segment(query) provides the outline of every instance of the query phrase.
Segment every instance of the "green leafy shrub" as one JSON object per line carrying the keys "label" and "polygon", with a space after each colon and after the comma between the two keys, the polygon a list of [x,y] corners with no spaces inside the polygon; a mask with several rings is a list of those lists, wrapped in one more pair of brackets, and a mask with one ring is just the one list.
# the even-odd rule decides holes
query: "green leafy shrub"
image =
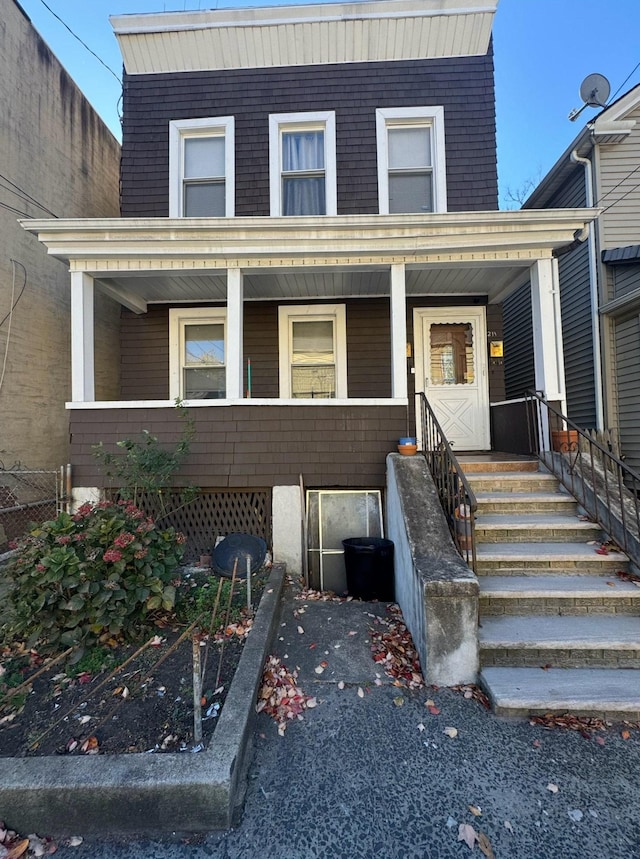
{"label": "green leafy shrub", "polygon": [[16,545],[17,552],[6,570],[13,583],[9,593],[11,635],[27,637],[30,642],[52,650],[79,644],[90,644],[113,637],[134,638],[148,619],[149,613],[160,609],[170,611],[175,603],[175,586],[170,582],[184,551],[184,537],[173,529],[160,530],[146,514],[128,501],[106,502],[95,505],[83,504],[74,516],[63,512],[57,518],[38,527]]}

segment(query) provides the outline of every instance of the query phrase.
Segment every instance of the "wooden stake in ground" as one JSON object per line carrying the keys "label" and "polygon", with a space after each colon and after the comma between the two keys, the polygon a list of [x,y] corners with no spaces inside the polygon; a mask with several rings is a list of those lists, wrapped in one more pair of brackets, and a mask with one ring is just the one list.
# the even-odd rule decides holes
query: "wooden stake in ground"
{"label": "wooden stake in ground", "polygon": [[238,563],[238,558],[236,557],[234,564],[228,603],[223,630],[223,635],[220,653],[218,669],[215,684],[215,688],[218,688],[222,669],[222,662],[226,637],[226,631],[229,621],[232,600],[235,586]]}
{"label": "wooden stake in ground", "polygon": [[202,741],[202,681],[200,643],[199,635],[195,632],[192,638],[193,674],[194,734],[194,746],[199,745]]}
{"label": "wooden stake in ground", "polygon": [[249,555],[246,560],[246,575],[247,597],[247,610],[250,615],[252,609],[251,600],[251,558]]}

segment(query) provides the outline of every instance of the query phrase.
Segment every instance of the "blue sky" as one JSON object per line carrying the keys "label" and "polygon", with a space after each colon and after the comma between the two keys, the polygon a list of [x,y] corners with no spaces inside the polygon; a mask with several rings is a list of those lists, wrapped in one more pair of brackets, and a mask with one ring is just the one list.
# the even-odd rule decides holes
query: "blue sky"
{"label": "blue sky", "polygon": [[[640,23],[640,0],[500,0],[494,26],[499,179],[501,208],[516,208],[508,199],[508,189],[517,194],[528,181],[541,179],[596,111],[588,107],[575,123],[568,120],[570,109],[580,106],[579,87],[584,77],[595,71],[610,79],[612,97],[621,86],[620,94],[640,82]],[[121,89],[112,75],[65,29],[40,0],[18,0],[32,22],[114,133],[119,137],[117,105]],[[215,0],[46,0],[48,6],[119,75],[121,70],[121,56],[108,19],[110,14],[203,9],[212,7]],[[274,2],[220,0],[219,6],[280,5]]]}

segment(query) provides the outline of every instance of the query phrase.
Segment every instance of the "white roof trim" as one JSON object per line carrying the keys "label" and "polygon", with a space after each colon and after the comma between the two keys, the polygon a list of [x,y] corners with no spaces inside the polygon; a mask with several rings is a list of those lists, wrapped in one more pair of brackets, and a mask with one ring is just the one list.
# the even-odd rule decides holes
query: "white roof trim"
{"label": "white roof trim", "polygon": [[146,14],[114,16],[110,19],[121,49],[127,74],[148,74],[173,72],[412,59],[483,55],[487,52],[497,0],[366,0],[362,2]]}

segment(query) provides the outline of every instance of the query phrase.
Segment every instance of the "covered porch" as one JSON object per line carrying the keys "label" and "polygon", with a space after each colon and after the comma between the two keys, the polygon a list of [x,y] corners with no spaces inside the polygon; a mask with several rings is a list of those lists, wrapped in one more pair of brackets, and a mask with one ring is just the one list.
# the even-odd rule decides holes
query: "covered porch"
{"label": "covered porch", "polygon": [[[536,385],[550,400],[564,402],[561,329],[554,250],[571,242],[594,216],[592,209],[310,218],[156,219],[24,221],[23,226],[37,235],[50,254],[69,262],[72,300],[72,386],[70,402],[74,484],[98,487],[100,478],[89,449],[94,442],[111,443],[144,427],[168,442],[176,435],[175,399],[193,410],[198,430],[188,468],[179,479],[217,487],[293,485],[303,473],[308,484],[319,486],[383,486],[384,456],[402,436],[417,434],[413,410],[413,393],[425,390],[455,437],[460,398],[473,388],[479,395],[468,423],[475,438],[456,449],[490,449],[489,403],[500,396],[490,383],[489,344],[497,335],[487,323],[497,316],[502,299],[527,279],[532,283]],[[94,345],[100,332],[93,305],[98,291],[122,305],[119,350],[103,357],[113,381],[104,391]],[[463,326],[463,369],[434,380],[429,326]],[[205,363],[189,364],[190,344],[200,347],[205,340]],[[322,323],[297,330],[314,333],[294,340],[296,322]]]}

